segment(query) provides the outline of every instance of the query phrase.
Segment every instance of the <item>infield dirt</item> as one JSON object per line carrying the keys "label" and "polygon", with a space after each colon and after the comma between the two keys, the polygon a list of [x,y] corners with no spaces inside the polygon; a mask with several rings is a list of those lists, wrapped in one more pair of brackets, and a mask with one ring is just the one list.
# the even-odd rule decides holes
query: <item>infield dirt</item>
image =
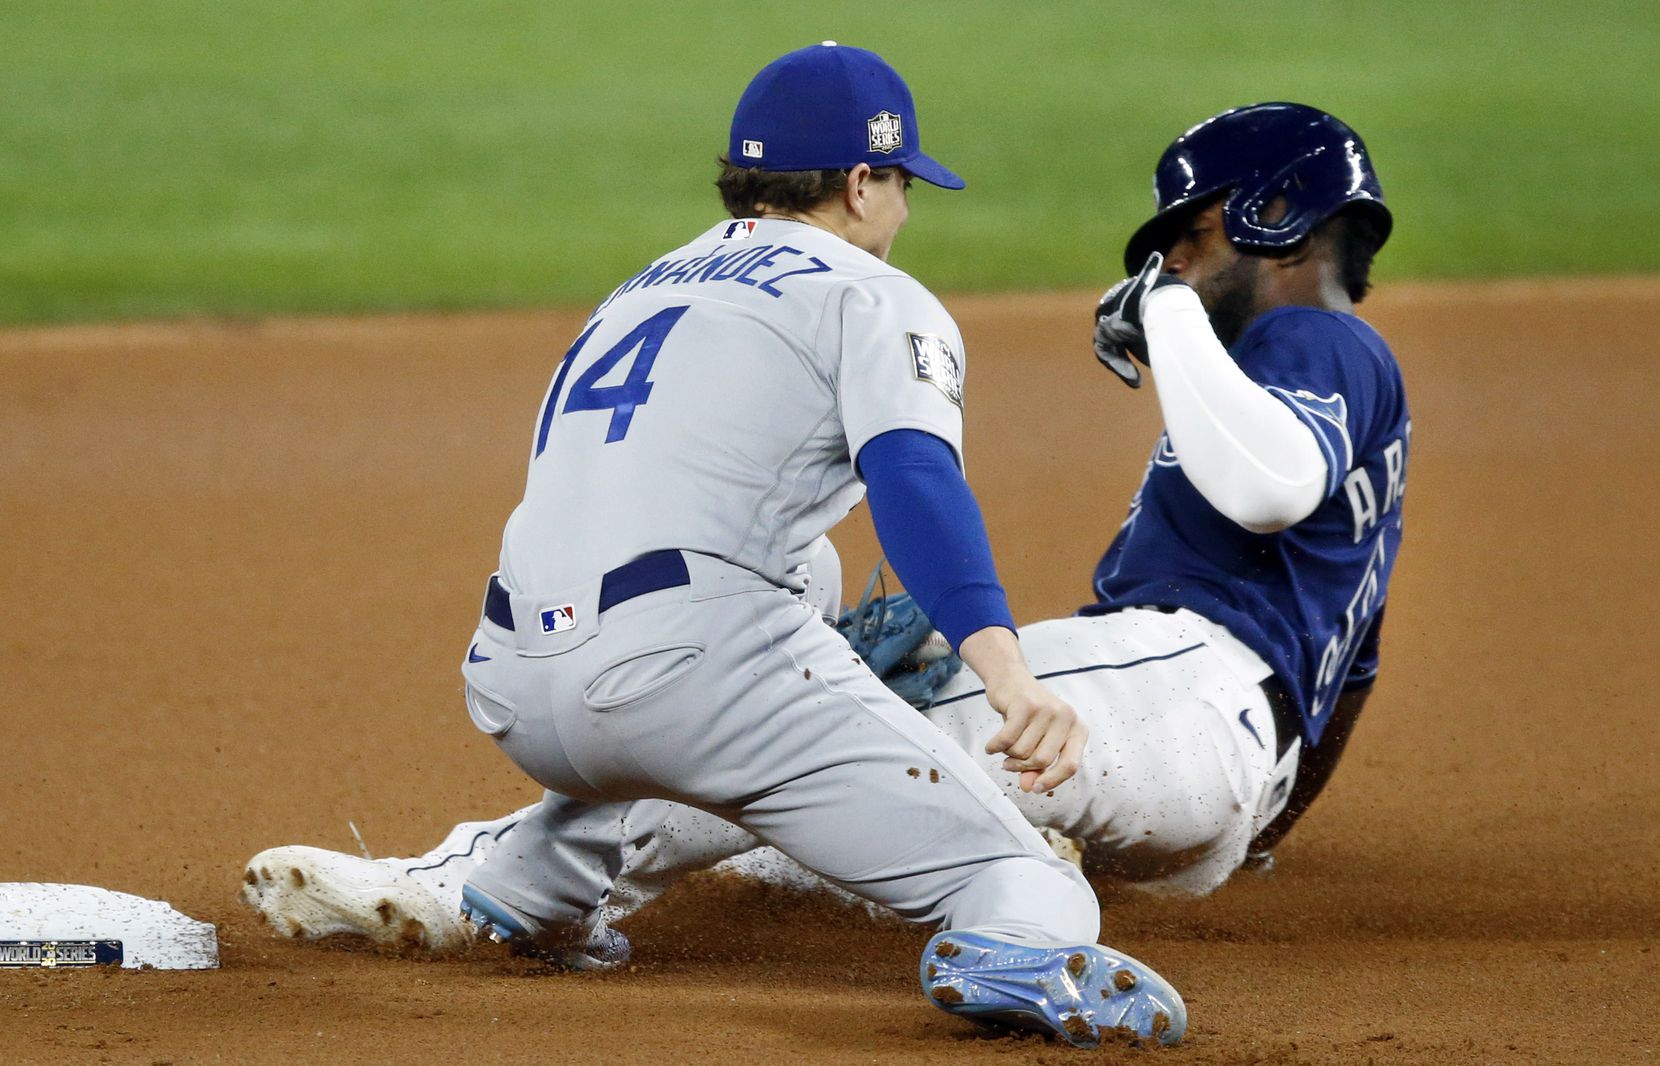
{"label": "infield dirt", "polygon": [[[1086,1055],[1036,1038],[992,1038],[927,1006],[914,987],[922,930],[873,924],[824,904],[702,876],[628,922],[637,965],[603,977],[549,974],[481,948],[458,960],[418,960],[273,940],[236,901],[241,863],[257,849],[288,842],[352,850],[351,818],[379,854],[423,851],[455,820],[493,816],[533,800],[536,792],[466,720],[457,669],[522,476],[536,404],[582,313],[80,327],[0,333],[0,674],[4,679],[5,774],[0,779],[0,879],[87,882],[164,899],[220,926],[224,968],[214,973],[0,972],[0,1062],[394,1061],[1074,1063]],[[1332,786],[1286,843],[1271,876],[1241,875],[1206,901],[1160,902],[1104,887],[1104,939],[1160,968],[1188,997],[1193,1028],[1172,1063],[1646,1063],[1660,1058],[1660,654],[1660,420],[1654,415],[1660,282],[1629,280],[1386,287],[1365,308],[1402,358],[1415,420],[1404,550],[1392,591],[1380,685]],[[1085,338],[1091,294],[950,299],[970,350],[968,463],[1021,621],[1069,612],[1088,599],[1091,566],[1116,529],[1159,427],[1155,397],[1126,391],[1093,364]],[[852,584],[876,556],[868,525],[858,516],[837,536]],[[1110,1048],[1099,1058],[1135,1063],[1148,1053]]]}

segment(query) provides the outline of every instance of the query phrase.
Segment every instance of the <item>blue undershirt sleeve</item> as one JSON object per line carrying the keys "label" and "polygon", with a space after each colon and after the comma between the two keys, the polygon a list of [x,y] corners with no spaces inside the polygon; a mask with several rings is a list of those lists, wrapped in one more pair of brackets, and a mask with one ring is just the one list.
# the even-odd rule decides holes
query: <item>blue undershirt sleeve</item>
{"label": "blue undershirt sleeve", "polygon": [[900,429],[877,435],[861,449],[856,462],[867,487],[869,504],[879,541],[898,577],[933,624],[956,649],[967,636],[992,625],[1015,629],[1004,591],[996,573],[982,513],[958,465],[954,450],[938,437],[916,430]]}

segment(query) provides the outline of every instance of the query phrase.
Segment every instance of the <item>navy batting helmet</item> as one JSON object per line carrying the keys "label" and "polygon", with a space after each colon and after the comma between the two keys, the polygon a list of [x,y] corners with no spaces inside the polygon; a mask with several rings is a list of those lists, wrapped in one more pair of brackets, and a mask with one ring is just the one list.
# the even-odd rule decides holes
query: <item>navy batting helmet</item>
{"label": "navy batting helmet", "polygon": [[[1125,252],[1126,270],[1133,275],[1153,251],[1169,251],[1187,210],[1223,196],[1224,233],[1235,246],[1256,252],[1288,248],[1303,240],[1315,227],[1349,204],[1370,214],[1378,230],[1379,248],[1389,235],[1393,220],[1383,201],[1382,190],[1363,141],[1350,127],[1326,112],[1304,105],[1275,101],[1228,110],[1189,129],[1164,151],[1154,176],[1156,214],[1132,235]],[[1263,218],[1265,210],[1277,199],[1284,199],[1285,213],[1271,222]]]}

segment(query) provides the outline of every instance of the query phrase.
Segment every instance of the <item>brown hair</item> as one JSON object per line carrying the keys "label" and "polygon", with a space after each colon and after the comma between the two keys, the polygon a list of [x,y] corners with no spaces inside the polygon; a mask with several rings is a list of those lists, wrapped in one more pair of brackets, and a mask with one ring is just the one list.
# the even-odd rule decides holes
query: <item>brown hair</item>
{"label": "brown hair", "polygon": [[[783,172],[735,166],[724,153],[716,159],[723,170],[715,182],[727,211],[735,218],[753,217],[759,214],[761,205],[780,212],[802,212],[823,204],[846,188],[848,171],[842,168]],[[875,180],[886,181],[900,173],[901,167],[873,169]]]}

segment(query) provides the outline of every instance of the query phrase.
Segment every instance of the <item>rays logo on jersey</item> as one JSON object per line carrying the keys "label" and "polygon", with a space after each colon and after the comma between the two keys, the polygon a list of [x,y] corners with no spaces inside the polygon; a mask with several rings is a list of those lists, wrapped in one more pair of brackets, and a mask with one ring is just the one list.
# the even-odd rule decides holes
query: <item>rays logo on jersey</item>
{"label": "rays logo on jersey", "polygon": [[540,612],[540,616],[543,633],[558,633],[568,631],[575,628],[576,622],[573,604],[566,604]]}
{"label": "rays logo on jersey", "polygon": [[933,384],[953,403],[961,408],[963,400],[963,375],[961,363],[943,338],[934,334],[907,333],[916,380]]}
{"label": "rays logo on jersey", "polygon": [[740,219],[728,223],[722,234],[721,240],[726,241],[747,239],[751,237],[757,225],[757,221],[753,219]]}
{"label": "rays logo on jersey", "polygon": [[867,120],[869,151],[887,154],[903,147],[902,120],[899,116],[884,110]]}

